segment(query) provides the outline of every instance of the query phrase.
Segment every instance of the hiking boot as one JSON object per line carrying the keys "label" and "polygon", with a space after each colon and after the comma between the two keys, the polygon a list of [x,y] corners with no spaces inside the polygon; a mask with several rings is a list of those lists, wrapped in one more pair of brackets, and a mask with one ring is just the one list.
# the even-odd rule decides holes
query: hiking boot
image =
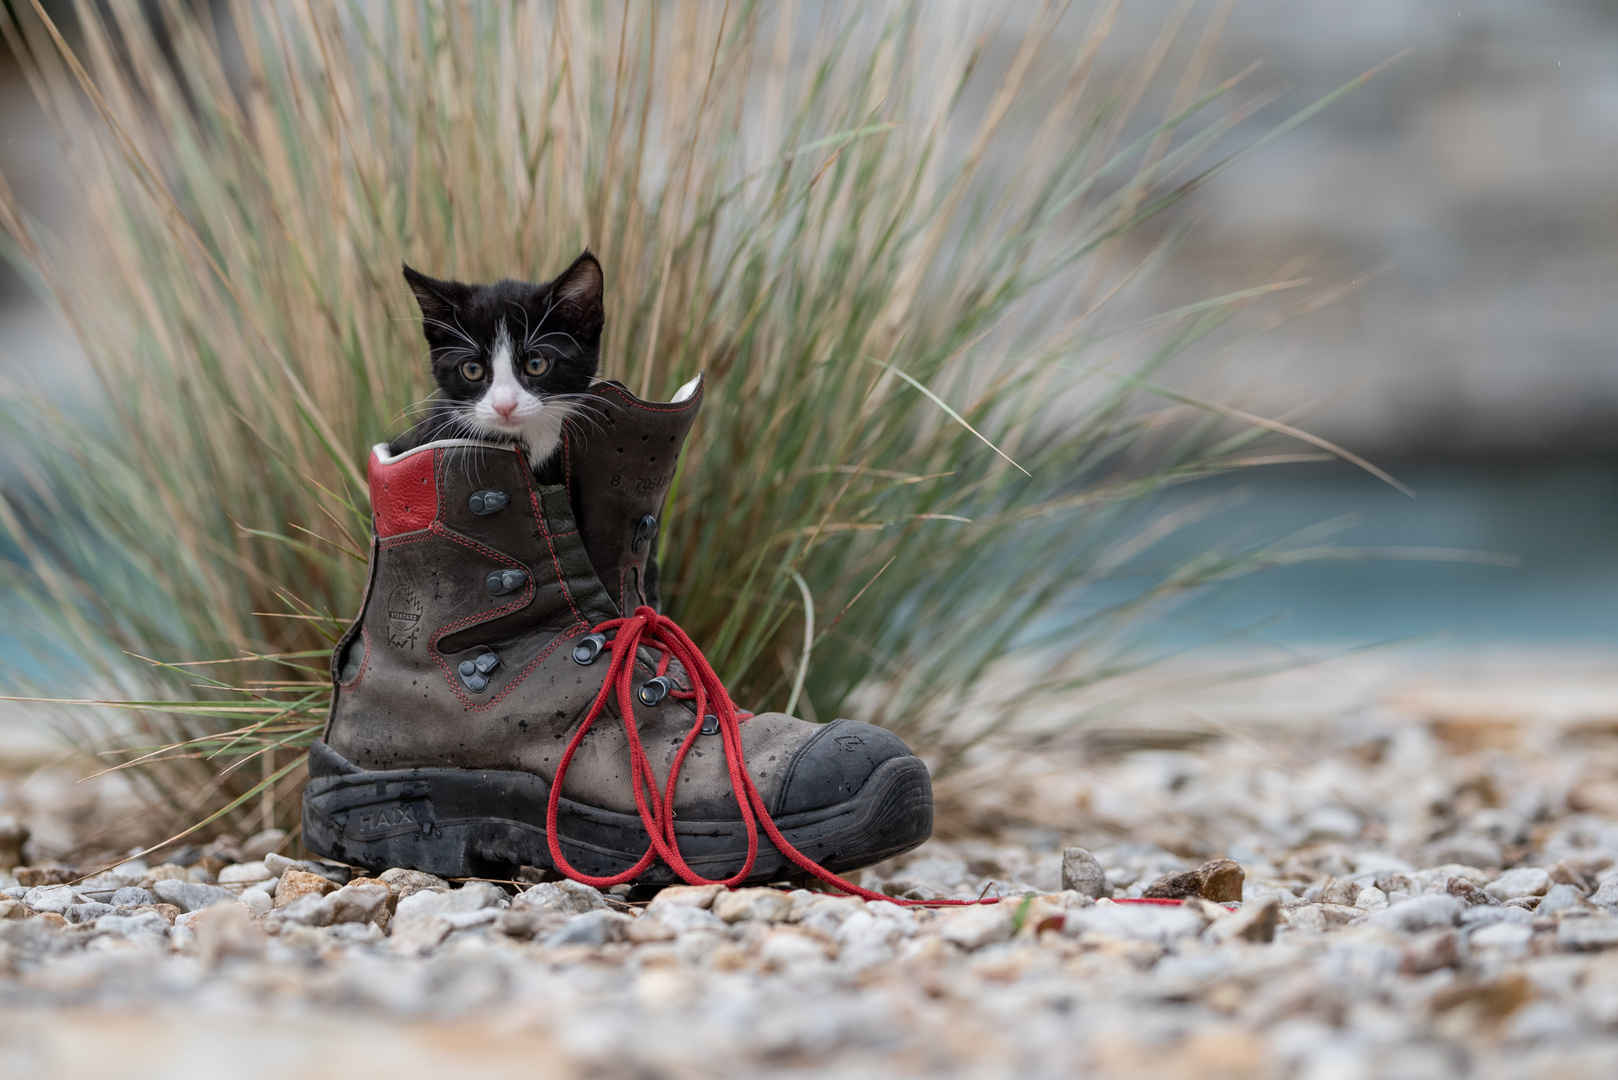
{"label": "hiking boot", "polygon": [[536,477],[519,448],[463,439],[440,440],[394,455],[379,445],[368,462],[375,530],[364,605],[333,655],[334,696],[324,736],[310,747],[303,842],[316,855],[372,869],[409,866],[442,876],[512,878],[520,865],[554,869],[594,885],[724,879],[729,884],[832,875],[879,861],[918,846],[931,832],[932,798],[927,769],[895,734],[850,720],[814,725],[776,712],[750,715],[736,709],[696,646],[656,610],[655,540],[661,506],[701,396],[700,380],[674,403],[644,403],[616,384],[596,384],[591,412],[570,431],[562,451]]}

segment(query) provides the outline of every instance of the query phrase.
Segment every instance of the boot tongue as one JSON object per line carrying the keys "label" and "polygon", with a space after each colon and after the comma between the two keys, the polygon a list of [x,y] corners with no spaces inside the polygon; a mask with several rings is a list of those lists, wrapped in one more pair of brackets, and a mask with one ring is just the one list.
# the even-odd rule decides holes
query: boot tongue
{"label": "boot tongue", "polygon": [[645,402],[614,381],[596,383],[583,407],[590,412],[568,427],[559,460],[584,547],[596,572],[623,615],[643,604],[658,606],[655,556],[664,500],[675,471],[679,455],[701,403],[703,385],[700,377],[682,389],[682,399],[670,403]]}

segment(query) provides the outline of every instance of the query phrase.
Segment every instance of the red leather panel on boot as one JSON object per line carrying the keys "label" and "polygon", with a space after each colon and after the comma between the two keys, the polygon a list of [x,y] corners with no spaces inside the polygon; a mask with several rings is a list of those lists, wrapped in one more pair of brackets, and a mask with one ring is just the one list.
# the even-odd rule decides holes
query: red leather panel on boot
{"label": "red leather panel on boot", "polygon": [[368,474],[378,537],[383,538],[427,528],[438,515],[438,497],[434,468],[436,451],[423,451],[410,454],[392,463],[383,464],[374,451],[368,463]]}

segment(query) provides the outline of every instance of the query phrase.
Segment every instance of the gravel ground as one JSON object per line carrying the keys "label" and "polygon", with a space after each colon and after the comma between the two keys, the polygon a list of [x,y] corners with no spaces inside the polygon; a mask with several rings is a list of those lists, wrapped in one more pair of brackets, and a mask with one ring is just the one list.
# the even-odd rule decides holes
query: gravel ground
{"label": "gravel ground", "polygon": [[[1271,1077],[1618,1077],[1618,707],[1604,676],[1544,688],[1500,689],[1498,670],[1434,685],[1367,675],[1362,666],[1350,708],[1327,693],[1213,698],[1142,718],[1092,733],[1074,754],[998,760],[941,787],[941,840],[864,874],[864,885],[909,898],[1004,896],[998,905],[958,909],[907,908],[803,891],[675,889],[637,906],[573,883],[447,883],[402,869],[352,881],[346,869],[282,858],[282,835],[227,839],[76,881],[37,840],[19,852],[37,863],[0,877],[0,1076],[254,1076],[358,1067],[393,1075],[436,1075],[471,1064],[549,1075],[649,1077],[792,1075]],[[57,844],[70,832],[35,786],[10,805]],[[1116,904],[1145,894],[1188,898],[1179,906]]]}

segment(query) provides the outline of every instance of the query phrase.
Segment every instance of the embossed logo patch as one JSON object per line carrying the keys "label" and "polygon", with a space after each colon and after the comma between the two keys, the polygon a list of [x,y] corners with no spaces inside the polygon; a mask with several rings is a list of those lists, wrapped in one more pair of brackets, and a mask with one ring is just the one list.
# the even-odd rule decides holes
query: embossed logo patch
{"label": "embossed logo patch", "polygon": [[387,599],[387,607],[390,644],[396,648],[413,649],[417,639],[422,613],[422,604],[415,591],[404,583],[392,590]]}
{"label": "embossed logo patch", "polygon": [[420,832],[429,833],[435,820],[429,803],[418,801],[362,808],[354,812],[348,819],[346,832],[357,839],[374,840]]}

